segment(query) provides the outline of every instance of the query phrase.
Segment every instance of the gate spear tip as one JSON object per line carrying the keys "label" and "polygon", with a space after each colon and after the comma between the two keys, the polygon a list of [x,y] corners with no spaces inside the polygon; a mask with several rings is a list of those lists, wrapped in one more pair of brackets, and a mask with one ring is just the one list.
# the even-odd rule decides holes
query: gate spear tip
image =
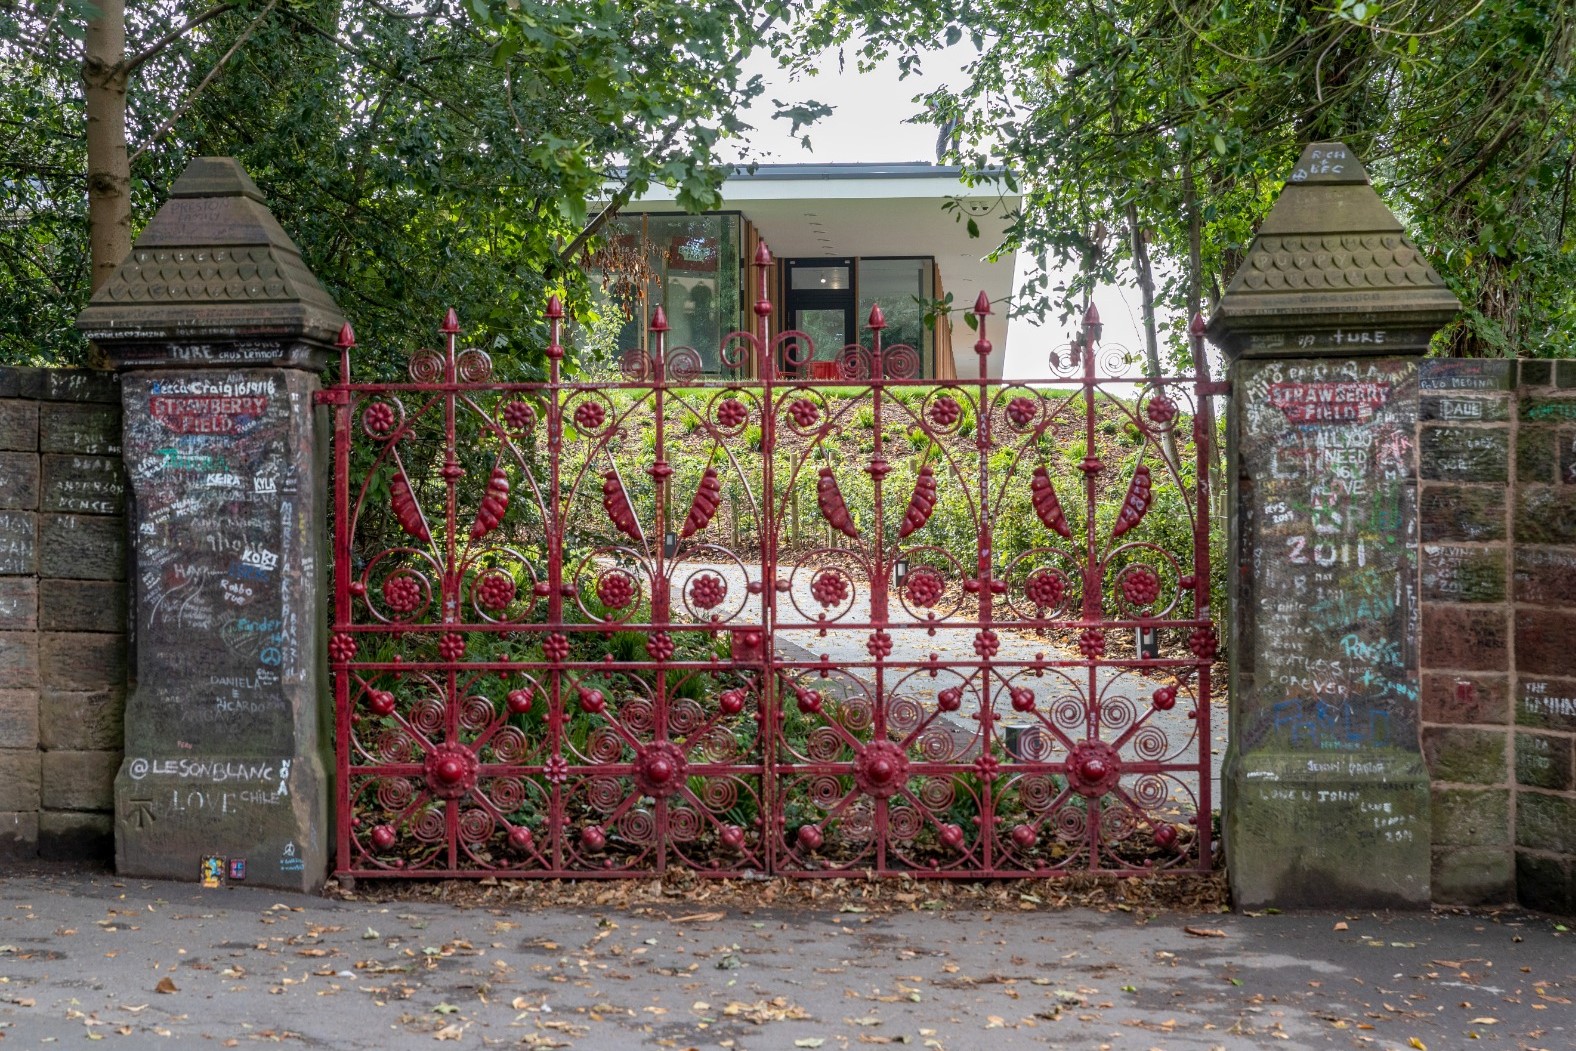
{"label": "gate spear tip", "polygon": [[545,316],[550,319],[559,319],[563,317],[564,311],[561,299],[557,294],[553,294],[549,298],[545,312]]}
{"label": "gate spear tip", "polygon": [[1207,326],[1203,316],[1201,312],[1195,312],[1189,327],[1190,334],[1194,336],[1201,336],[1205,333]]}
{"label": "gate spear tip", "polygon": [[989,299],[983,288],[978,295],[973,310],[974,315],[988,315],[992,313]]}
{"label": "gate spear tip", "polygon": [[658,305],[654,311],[650,327],[652,331],[663,332],[668,330],[669,326],[662,306]]}
{"label": "gate spear tip", "polygon": [[355,336],[351,324],[347,321],[342,326],[339,332],[335,346],[342,349],[348,349],[356,345]]}
{"label": "gate spear tip", "polygon": [[452,307],[447,310],[443,323],[440,327],[440,332],[447,334],[453,334],[459,332],[460,328],[456,310]]}

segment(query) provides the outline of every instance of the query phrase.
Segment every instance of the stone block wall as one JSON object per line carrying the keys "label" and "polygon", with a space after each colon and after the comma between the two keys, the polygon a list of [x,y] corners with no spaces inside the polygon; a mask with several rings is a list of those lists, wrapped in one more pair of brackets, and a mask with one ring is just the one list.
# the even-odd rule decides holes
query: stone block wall
{"label": "stone block wall", "polygon": [[0,368],[0,858],[112,858],[113,780],[121,761],[127,639],[126,548],[119,384],[114,374],[70,370]]}
{"label": "stone block wall", "polygon": [[1422,743],[1433,783],[1433,897],[1443,903],[1512,902],[1556,912],[1576,913],[1576,362],[1427,360],[1421,364],[1419,436]]}

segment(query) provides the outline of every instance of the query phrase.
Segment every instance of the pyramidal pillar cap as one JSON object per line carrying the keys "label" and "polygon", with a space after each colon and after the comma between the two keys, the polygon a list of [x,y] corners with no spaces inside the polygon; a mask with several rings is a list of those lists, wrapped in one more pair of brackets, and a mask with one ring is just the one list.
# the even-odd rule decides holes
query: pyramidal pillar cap
{"label": "pyramidal pillar cap", "polygon": [[1433,269],[1374,190],[1364,164],[1341,142],[1319,142],[1306,145],[1208,324],[1207,336],[1231,358],[1349,357],[1367,355],[1423,355],[1433,334],[1458,314],[1462,304]]}
{"label": "pyramidal pillar cap", "polygon": [[346,318],[304,263],[300,252],[269,211],[261,191],[234,157],[207,157],[193,160],[171,188],[168,198],[132,246],[130,253],[77,319],[78,329],[104,349],[120,368],[276,366],[322,370]]}

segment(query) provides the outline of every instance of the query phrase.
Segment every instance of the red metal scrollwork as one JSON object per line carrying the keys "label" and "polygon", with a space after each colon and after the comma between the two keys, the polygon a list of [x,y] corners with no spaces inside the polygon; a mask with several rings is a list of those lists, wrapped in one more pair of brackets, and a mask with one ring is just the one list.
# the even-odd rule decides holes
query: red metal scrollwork
{"label": "red metal scrollwork", "polygon": [[[340,873],[356,875],[622,876],[682,868],[704,874],[981,876],[1209,869],[1211,865],[1210,672],[1220,642],[1209,616],[1208,439],[1193,414],[1207,388],[1192,378],[1097,375],[1098,318],[1091,311],[1052,383],[990,379],[989,301],[974,303],[978,368],[967,379],[923,379],[929,349],[887,343],[893,325],[873,309],[866,342],[816,350],[808,334],[770,332],[769,251],[754,259],[753,330],[729,333],[715,352],[668,346],[665,318],[653,319],[651,347],[625,353],[623,379],[592,384],[564,379],[561,303],[549,303],[546,381],[497,383],[486,353],[462,346],[459,318],[444,317],[442,348],[412,354],[407,382],[356,382],[347,329],[334,396],[335,606],[327,649],[335,686]],[[1141,656],[1133,637],[1136,628],[1160,633],[1160,656]],[[1198,459],[1187,471],[1169,449]]]}

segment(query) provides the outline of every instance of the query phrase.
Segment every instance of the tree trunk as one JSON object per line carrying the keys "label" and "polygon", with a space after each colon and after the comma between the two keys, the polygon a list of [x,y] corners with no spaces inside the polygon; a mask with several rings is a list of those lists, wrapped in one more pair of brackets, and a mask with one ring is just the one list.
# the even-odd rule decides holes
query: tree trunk
{"label": "tree trunk", "polygon": [[91,288],[96,291],[108,280],[129,253],[131,245],[131,210],[129,160],[126,136],[126,102],[127,76],[124,65],[125,33],[124,0],[97,0],[98,16],[88,23],[82,77],[85,92],[88,193],[91,258]]}
{"label": "tree trunk", "polygon": [[[1146,358],[1150,379],[1157,380],[1164,375],[1158,352],[1158,336],[1154,300],[1155,286],[1152,266],[1142,229],[1139,224],[1136,204],[1130,201],[1125,209],[1130,235],[1134,267],[1141,293]],[[1180,470],[1180,462],[1174,429],[1167,429],[1162,436],[1162,448],[1165,458],[1174,469]],[[1156,395],[1165,396],[1164,385],[1157,385]]]}
{"label": "tree trunk", "polygon": [[[1191,156],[1184,156],[1184,201],[1189,240],[1189,270],[1187,290],[1188,322],[1202,313],[1202,262],[1201,255],[1202,223],[1199,209]],[[1222,496],[1225,492],[1221,440],[1218,434],[1212,396],[1201,398],[1197,410],[1201,429],[1207,434],[1210,442],[1208,468],[1211,478],[1211,492]],[[1206,348],[1193,365],[1200,380],[1206,383],[1213,382]]]}

